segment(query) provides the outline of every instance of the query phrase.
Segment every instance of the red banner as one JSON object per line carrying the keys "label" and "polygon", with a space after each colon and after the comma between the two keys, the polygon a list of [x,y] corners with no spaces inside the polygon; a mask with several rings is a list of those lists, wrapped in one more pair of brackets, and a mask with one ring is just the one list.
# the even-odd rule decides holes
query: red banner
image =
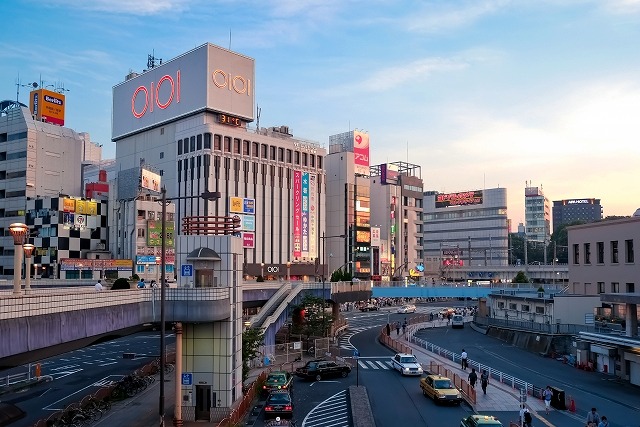
{"label": "red banner", "polygon": [[297,258],[301,257],[302,241],[302,175],[301,171],[294,171],[293,182],[293,256]]}

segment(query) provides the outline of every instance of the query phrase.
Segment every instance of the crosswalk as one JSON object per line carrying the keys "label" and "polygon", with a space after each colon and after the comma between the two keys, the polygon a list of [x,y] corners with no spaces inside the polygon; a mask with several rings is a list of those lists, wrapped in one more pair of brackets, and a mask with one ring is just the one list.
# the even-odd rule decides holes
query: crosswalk
{"label": "crosswalk", "polygon": [[351,344],[350,340],[353,336],[360,332],[376,327],[381,327],[384,325],[382,324],[379,325],[363,326],[352,328],[350,327],[347,332],[341,335],[338,341],[341,349],[349,350],[353,350],[356,348]]}
{"label": "crosswalk", "polygon": [[390,357],[385,358],[362,358],[358,359],[358,365],[360,369],[371,370],[392,370],[393,368],[392,362]]}

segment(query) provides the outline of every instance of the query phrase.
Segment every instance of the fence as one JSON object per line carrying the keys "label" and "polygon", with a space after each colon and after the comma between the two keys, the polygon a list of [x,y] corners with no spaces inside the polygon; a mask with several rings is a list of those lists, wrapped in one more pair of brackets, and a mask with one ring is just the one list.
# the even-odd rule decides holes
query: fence
{"label": "fence", "polygon": [[454,384],[462,393],[471,404],[476,404],[476,392],[474,388],[464,379],[450,369],[431,360],[428,371],[432,374],[444,376],[452,380]]}
{"label": "fence", "polygon": [[233,408],[231,412],[218,423],[216,427],[230,427],[238,425],[253,405],[253,401],[269,373],[271,369],[267,369],[260,374],[257,379],[244,395],[243,399]]}
{"label": "fence", "polygon": [[479,325],[484,327],[488,326],[499,327],[510,329],[550,334],[573,335],[577,335],[581,332],[587,332],[603,334],[616,334],[620,335],[625,333],[625,330],[619,325],[597,324],[593,325],[565,324],[558,323],[554,324],[541,323],[532,321],[520,320],[512,320],[496,318],[490,318],[482,316],[476,316],[473,321]]}

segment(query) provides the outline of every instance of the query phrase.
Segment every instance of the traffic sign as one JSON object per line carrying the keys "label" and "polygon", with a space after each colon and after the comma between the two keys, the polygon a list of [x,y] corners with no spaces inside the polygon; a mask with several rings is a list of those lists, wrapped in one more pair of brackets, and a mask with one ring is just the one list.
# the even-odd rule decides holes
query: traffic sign
{"label": "traffic sign", "polygon": [[189,386],[193,384],[193,374],[191,373],[182,373],[181,377],[181,381],[182,385],[187,386]]}
{"label": "traffic sign", "polygon": [[181,265],[181,276],[184,277],[192,277],[193,275],[193,265],[191,264],[185,264]]}
{"label": "traffic sign", "polygon": [[357,360],[359,358],[360,354],[358,350],[356,349],[354,349],[353,356],[353,358]]}

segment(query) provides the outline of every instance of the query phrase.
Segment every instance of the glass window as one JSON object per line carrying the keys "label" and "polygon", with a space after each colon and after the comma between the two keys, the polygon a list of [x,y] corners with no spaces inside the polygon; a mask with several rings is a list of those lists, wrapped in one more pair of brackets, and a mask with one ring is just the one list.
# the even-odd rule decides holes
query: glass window
{"label": "glass window", "polygon": [[240,154],[241,150],[241,140],[237,138],[234,138],[233,147],[233,153],[238,154]]}
{"label": "glass window", "polygon": [[584,254],[585,260],[585,264],[591,264],[590,257],[590,243],[585,243],[584,245],[584,249],[585,253]]}
{"label": "glass window", "polygon": [[199,133],[196,137],[197,150],[202,150],[202,135],[200,134]]}
{"label": "glass window", "polygon": [[299,151],[295,151],[294,154],[294,164],[299,165],[300,163],[300,153]]}
{"label": "glass window", "polygon": [[244,140],[243,143],[243,155],[247,155],[247,157],[250,153],[250,141]]}
{"label": "glass window", "polygon": [[598,292],[600,294],[601,294],[606,292],[605,287],[605,282],[597,282]]}
{"label": "glass window", "polygon": [[254,157],[259,157],[259,145],[257,142],[253,142],[252,145],[252,152],[251,156]]}
{"label": "glass window", "polygon": [[150,220],[155,220],[155,212],[153,211],[148,211],[147,214],[147,219]]}
{"label": "glass window", "polygon": [[288,163],[292,163],[292,150],[288,149],[286,151],[286,162]]}
{"label": "glass window", "polygon": [[189,139],[187,138],[186,137],[183,141],[183,154],[185,154],[189,152]]}
{"label": "glass window", "polygon": [[224,139],[224,152],[231,152],[231,138],[227,136],[225,136]]}
{"label": "glass window", "polygon": [[512,310],[517,310],[517,304],[515,303],[509,303],[509,309]]}
{"label": "glass window", "polygon": [[603,264],[604,262],[604,242],[597,242],[597,263],[599,264]]}
{"label": "glass window", "polygon": [[635,287],[634,283],[626,283],[626,292],[629,293],[635,293]]}
{"label": "glass window", "polygon": [[521,307],[521,311],[524,312],[529,312],[530,310],[530,306],[526,304],[522,304]]}
{"label": "glass window", "polygon": [[619,287],[619,282],[612,282],[612,290],[611,288],[612,293],[618,293],[620,292]]}
{"label": "glass window", "polygon": [[222,149],[221,135],[216,134],[215,136],[214,134],[214,150],[216,150],[221,151]]}
{"label": "glass window", "polygon": [[178,142],[178,155],[181,155],[182,153],[183,148],[182,145],[182,140],[181,138]]}
{"label": "glass window", "polygon": [[270,160],[276,160],[276,148],[275,146],[271,146],[269,147],[270,153]]}
{"label": "glass window", "polygon": [[505,305],[505,302],[501,301],[499,301],[498,304],[498,308],[500,309],[504,309]]}
{"label": "glass window", "polygon": [[211,149],[211,141],[212,137],[211,133],[205,133],[204,136],[204,149]]}
{"label": "glass window", "polygon": [[264,159],[267,159],[268,151],[268,146],[265,144],[261,144],[261,155],[260,157]]}
{"label": "glass window", "polygon": [[302,153],[302,162],[303,166],[308,166],[308,154],[306,153]]}
{"label": "glass window", "polygon": [[625,240],[625,262],[629,263],[633,263],[634,261],[634,253],[633,240]]}
{"label": "glass window", "polygon": [[573,264],[576,265],[580,264],[579,259],[579,244],[573,244]]}
{"label": "glass window", "polygon": [[612,241],[610,242],[611,250],[611,262],[615,264],[619,262],[618,253],[618,241]]}
{"label": "glass window", "polygon": [[191,136],[193,137],[190,137],[190,152],[194,152],[196,149],[196,143],[195,136]]}
{"label": "glass window", "polygon": [[537,306],[535,307],[536,313],[537,314],[544,314],[544,307],[542,306]]}

